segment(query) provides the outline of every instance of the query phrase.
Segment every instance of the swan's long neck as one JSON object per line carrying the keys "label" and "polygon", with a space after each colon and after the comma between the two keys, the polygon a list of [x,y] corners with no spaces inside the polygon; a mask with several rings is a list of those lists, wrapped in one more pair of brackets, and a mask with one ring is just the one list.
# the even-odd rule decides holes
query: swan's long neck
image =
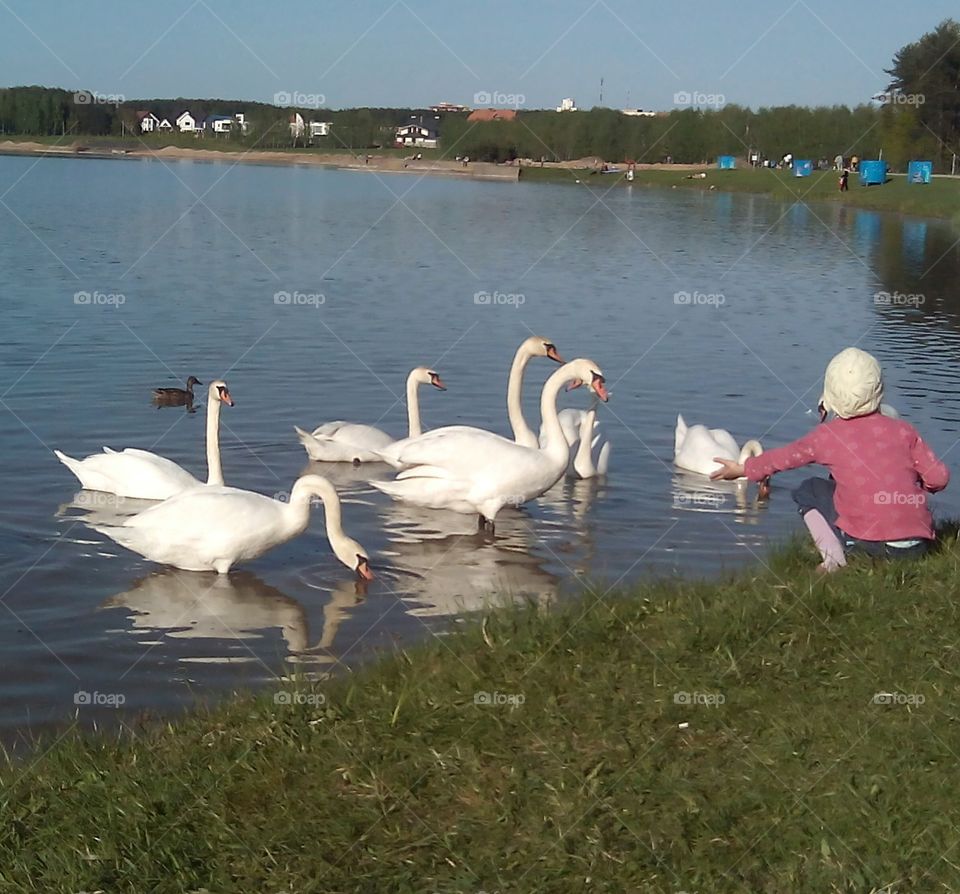
{"label": "swan's long neck", "polygon": [[543,422],[543,429],[546,435],[546,445],[541,451],[553,460],[565,465],[569,459],[569,448],[560,423],[557,408],[557,397],[564,384],[574,378],[572,371],[572,364],[565,364],[551,375],[545,383],[541,394],[540,409]]}
{"label": "swan's long neck", "polygon": [[528,447],[538,447],[538,438],[527,424],[523,416],[521,399],[524,371],[531,357],[525,346],[521,345],[517,351],[512,363],[509,375],[507,391],[507,405],[509,421],[514,434],[515,442]]}
{"label": "swan's long neck", "polygon": [[582,417],[579,435],[579,442],[577,451],[574,461],[574,469],[583,478],[591,477],[595,474],[595,470],[592,459],[593,434],[596,417],[596,410],[592,408]]}
{"label": "swan's long neck", "polygon": [[763,453],[763,449],[761,443],[754,439],[746,442],[743,446],[740,452],[739,459],[740,464],[744,464],[745,460],[751,457],[759,456]]}
{"label": "swan's long neck", "polygon": [[222,403],[216,390],[212,388],[208,398],[206,425],[206,447],[208,471],[207,485],[224,486],[220,452],[219,433],[220,416]]}
{"label": "swan's long neck", "polygon": [[309,520],[310,502],[313,496],[321,498],[324,506],[326,535],[331,547],[339,557],[344,547],[349,547],[349,541],[342,527],[341,503],[335,488],[327,479],[317,475],[308,475],[298,480],[294,486],[289,503],[290,520],[298,524],[302,521],[305,528]]}
{"label": "swan's long neck", "polygon": [[418,394],[419,383],[415,377],[415,373],[411,372],[407,378],[406,387],[406,394],[408,417],[409,437],[413,438],[418,437],[422,434],[422,430]]}

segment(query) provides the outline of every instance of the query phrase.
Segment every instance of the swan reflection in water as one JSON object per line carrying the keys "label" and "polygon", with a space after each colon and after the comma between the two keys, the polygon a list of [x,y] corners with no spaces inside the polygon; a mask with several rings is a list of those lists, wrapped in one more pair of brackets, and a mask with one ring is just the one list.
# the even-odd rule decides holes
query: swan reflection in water
{"label": "swan reflection in water", "polygon": [[768,504],[768,500],[756,486],[751,486],[745,481],[715,481],[698,474],[679,470],[674,473],[672,484],[672,504],[674,511],[716,513],[730,516],[734,524],[757,525]]}
{"label": "swan reflection in water", "polygon": [[[204,574],[169,568],[157,571],[137,580],[129,590],[111,597],[101,604],[100,609],[127,608],[133,625],[128,632],[136,636],[146,633],[162,634],[175,639],[200,639],[226,642],[217,655],[203,660],[210,662],[253,661],[261,659],[248,644],[263,638],[268,631],[278,630],[294,660],[301,663],[333,664],[337,660],[332,652],[336,635],[342,622],[349,617],[351,609],[365,598],[365,584],[353,580],[337,582],[323,611],[323,624],[318,638],[313,642],[307,612],[301,603],[267,584],[250,572],[240,571],[225,575]],[[239,658],[237,646],[248,653]],[[148,639],[141,642],[146,646],[155,643]]]}
{"label": "swan reflection in water", "polygon": [[416,579],[395,593],[410,606],[407,613],[416,617],[455,615],[515,604],[532,604],[545,608],[556,600],[558,579],[542,567],[542,561],[531,553],[536,544],[536,536],[530,521],[518,510],[504,509],[499,516],[495,540],[478,530],[475,516],[440,510],[428,510],[397,503],[382,506],[383,528],[389,542],[382,552],[384,563]]}
{"label": "swan reflection in water", "polygon": [[75,494],[71,501],[60,505],[55,513],[55,517],[84,522],[89,525],[120,525],[127,519],[138,513],[156,505],[156,501],[124,497],[104,492],[82,489]]}

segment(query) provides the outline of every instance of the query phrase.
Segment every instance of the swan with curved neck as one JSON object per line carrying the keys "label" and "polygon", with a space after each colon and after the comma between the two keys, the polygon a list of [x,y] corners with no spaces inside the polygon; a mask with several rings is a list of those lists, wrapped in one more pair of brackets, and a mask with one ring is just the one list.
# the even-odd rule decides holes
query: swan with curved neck
{"label": "swan with curved neck", "polygon": [[611,447],[609,439],[604,440],[599,449],[595,463],[593,457],[593,451],[600,440],[601,435],[595,435],[594,431],[596,424],[596,409],[592,407],[583,413],[578,434],[578,442],[576,451],[572,459],[572,466],[576,476],[582,479],[587,479],[606,476],[609,466],[609,456]]}
{"label": "swan with curved neck", "polygon": [[525,420],[522,408],[522,389],[524,376],[527,365],[532,358],[544,356],[562,365],[563,361],[555,346],[550,340],[537,336],[530,336],[519,346],[512,362],[508,379],[507,396],[508,416],[515,442],[523,446],[534,448],[538,447],[538,439]]}
{"label": "swan with curved neck", "polygon": [[[295,430],[310,459],[319,462],[383,462],[378,451],[394,443],[396,439],[376,427],[342,421],[335,421],[318,426],[312,433],[295,426]],[[420,385],[431,385],[439,390],[447,390],[437,372],[426,367],[416,367],[409,373],[406,383],[406,394],[409,437],[419,437],[422,433],[418,389]]]}
{"label": "swan with curved neck", "polygon": [[544,493],[563,476],[569,457],[569,448],[558,417],[556,403],[559,392],[567,383],[571,389],[584,384],[602,400],[607,400],[605,381],[599,366],[590,360],[581,358],[565,364],[551,375],[542,388],[540,407],[544,422],[545,442],[543,447],[527,447],[485,430],[466,426],[453,426],[435,430],[415,439],[406,440],[385,451],[389,461],[402,470],[394,481],[371,484],[395,499],[421,506],[477,514],[482,525],[491,524],[504,504],[519,505]]}
{"label": "swan with curved neck", "polygon": [[742,463],[749,457],[762,455],[763,451],[761,443],[757,440],[748,440],[741,448],[729,432],[722,429],[709,429],[703,425],[687,426],[682,416],[678,414],[675,435],[675,452],[674,463],[679,468],[709,477],[714,472],[723,468],[715,460],[716,456]]}
{"label": "swan with curved neck", "polygon": [[324,504],[327,539],[337,559],[363,579],[372,579],[368,553],[342,529],[340,500],[333,485],[322,476],[309,474],[296,481],[286,502],[241,489],[225,487],[200,488],[176,496],[133,516],[118,526],[92,526],[116,542],[149,560],[189,571],[214,571],[225,574],[236,563],[253,559],[304,532],[309,524],[311,499],[317,496]]}
{"label": "swan with curved neck", "polygon": [[[176,463],[150,451],[128,448],[118,452],[104,446],[103,453],[93,454],[81,460],[74,459],[58,451],[53,451],[60,460],[78,479],[85,489],[101,491],[131,498],[150,500],[165,500],[175,495],[204,484]],[[220,411],[223,404],[233,407],[234,403],[226,383],[222,379],[211,382],[208,391],[206,426],[206,450],[208,470],[207,486],[221,486],[224,482],[220,455],[219,434]]]}

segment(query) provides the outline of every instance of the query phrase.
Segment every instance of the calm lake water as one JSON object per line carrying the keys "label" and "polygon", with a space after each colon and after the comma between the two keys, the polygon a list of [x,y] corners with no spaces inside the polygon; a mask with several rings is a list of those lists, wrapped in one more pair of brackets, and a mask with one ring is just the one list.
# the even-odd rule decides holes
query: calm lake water
{"label": "calm lake water", "polygon": [[[782,475],[768,504],[676,475],[671,467],[675,414],[775,446],[811,428],[823,368],[833,353],[853,342],[877,354],[886,366],[889,399],[949,461],[957,457],[960,252],[950,229],[938,224],[834,207],[784,206],[757,197],[619,188],[480,183],[298,168],[4,157],[0,161],[0,262],[4,276],[0,384],[5,499],[0,504],[0,732],[37,729],[78,714],[81,722],[118,716],[108,707],[75,706],[75,692],[123,699],[125,709],[167,711],[245,685],[272,685],[290,658],[306,673],[324,673],[401,642],[447,631],[460,612],[530,597],[544,604],[652,575],[707,575],[755,561],[799,527],[788,492],[804,473]],[[600,418],[614,449],[607,482],[567,482],[521,510],[501,513],[494,543],[477,538],[474,518],[405,509],[368,484],[390,470],[317,467],[342,490],[346,528],[372,553],[379,579],[362,595],[328,549],[319,510],[307,534],[223,579],[154,567],[86,527],[87,510],[104,511],[99,500],[77,505],[78,484],[50,450],[83,456],[104,446],[153,448],[204,477],[203,413],[152,407],[150,391],[189,376],[227,378],[237,405],[223,413],[223,465],[228,483],[272,495],[285,492],[309,465],[292,429],[338,418],[377,423],[398,435],[404,430],[403,379],[414,364],[436,366],[450,390],[421,394],[425,426],[467,422],[507,433],[504,393],[508,365],[518,344],[532,332],[552,339],[565,357],[590,356],[603,367],[613,397]],[[528,417],[536,420],[539,387],[553,366],[543,359],[530,365],[525,399]],[[960,487],[934,499],[938,516],[960,515]],[[324,295],[322,305],[275,304],[277,291]],[[476,292],[524,296],[511,304],[476,304]],[[563,402],[584,407],[586,395],[572,392]],[[77,291],[96,295],[89,304],[74,303]]]}

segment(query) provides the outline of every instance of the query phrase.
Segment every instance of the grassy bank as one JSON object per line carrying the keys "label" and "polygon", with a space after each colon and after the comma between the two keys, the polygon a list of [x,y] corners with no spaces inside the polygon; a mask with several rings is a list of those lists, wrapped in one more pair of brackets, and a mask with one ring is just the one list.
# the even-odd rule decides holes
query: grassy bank
{"label": "grassy bank", "polygon": [[34,760],[9,766],[0,773],[0,891],[219,892],[730,892],[911,892],[960,890],[960,809],[954,779],[960,747],[957,693],[957,538],[950,533],[945,550],[913,566],[858,564],[824,581],[812,575],[813,556],[799,546],[773,556],[770,567],[715,583],[650,584],[625,593],[591,594],[555,614],[504,613],[451,638],[388,659],[345,679],[294,692],[289,684],[121,741],[67,737]]}
{"label": "grassy bank", "polygon": [[[709,190],[713,187],[720,191],[759,194],[784,202],[837,202],[864,209],[895,212],[960,221],[960,178],[936,178],[929,185],[910,185],[905,176],[894,176],[883,186],[861,187],[853,174],[850,179],[850,187],[848,193],[839,193],[837,186],[837,173],[830,171],[815,172],[810,178],[795,178],[789,172],[764,169],[740,169],[722,172],[714,167],[705,167],[706,179],[688,179],[689,171],[651,170],[637,171],[632,186]],[[524,167],[521,180],[531,182],[577,182],[600,188],[628,185],[621,174],[595,174],[588,170]]]}

